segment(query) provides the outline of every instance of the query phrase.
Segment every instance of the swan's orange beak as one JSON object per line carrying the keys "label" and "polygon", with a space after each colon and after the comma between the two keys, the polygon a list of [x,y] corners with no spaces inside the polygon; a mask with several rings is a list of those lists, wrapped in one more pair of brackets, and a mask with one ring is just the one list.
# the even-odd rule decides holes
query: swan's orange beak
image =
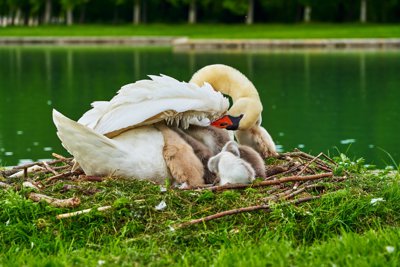
{"label": "swan's orange beak", "polygon": [[212,121],[211,125],[218,128],[221,128],[229,130],[237,130],[239,126],[239,123],[243,116],[243,115],[236,117],[230,115],[226,115],[213,122]]}

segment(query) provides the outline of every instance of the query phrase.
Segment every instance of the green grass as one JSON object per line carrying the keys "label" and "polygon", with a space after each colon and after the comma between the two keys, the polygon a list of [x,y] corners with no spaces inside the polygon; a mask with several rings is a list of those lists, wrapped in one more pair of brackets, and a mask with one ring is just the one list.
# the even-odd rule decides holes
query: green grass
{"label": "green grass", "polygon": [[75,25],[70,27],[64,26],[17,27],[12,27],[0,28],[0,36],[185,36],[193,38],[253,38],[302,39],[325,38],[396,38],[400,37],[400,25],[396,24],[367,24],[365,25],[357,24],[258,24],[249,26],[245,25],[204,24],[194,25],[178,24],[174,25],[158,24],[150,24],[137,26],[127,25]]}
{"label": "green grass", "polygon": [[[170,230],[173,225],[228,209],[258,204],[257,200],[266,195],[267,188],[218,193],[174,190],[170,189],[166,192],[160,192],[160,187],[147,182],[109,179],[100,183],[78,182],[62,182],[44,189],[46,194],[64,198],[75,195],[81,197],[82,203],[76,210],[98,206],[113,205],[113,209],[106,212],[94,212],[58,221],[55,216],[72,210],[51,207],[44,203],[34,203],[26,198],[27,191],[0,190],[0,266],[100,266],[139,266],[143,265],[166,266],[373,266],[397,266],[400,260],[400,178],[398,173],[383,171],[368,172],[353,165],[345,170],[357,172],[348,180],[339,184],[330,184],[323,198],[295,206],[275,205],[270,213],[261,211],[235,215],[181,229]],[[65,193],[59,192],[64,184],[74,184],[81,188]],[[164,211],[156,211],[154,207],[163,200],[168,204]],[[385,200],[371,205],[372,198],[381,198]],[[100,190],[92,196],[94,189]]]}

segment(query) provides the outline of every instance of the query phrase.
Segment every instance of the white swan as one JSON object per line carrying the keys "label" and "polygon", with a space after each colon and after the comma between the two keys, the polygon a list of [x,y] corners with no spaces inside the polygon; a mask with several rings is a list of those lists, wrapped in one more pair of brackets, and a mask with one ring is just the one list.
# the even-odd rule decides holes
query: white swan
{"label": "white swan", "polygon": [[[181,125],[184,129],[191,123],[205,126],[207,121],[221,118],[212,124],[224,128],[242,131],[244,136],[236,135],[240,143],[249,143],[263,155],[273,155],[275,151],[275,145],[267,132],[257,124],[261,115],[262,107],[257,91],[249,80],[238,71],[230,67],[222,65],[213,65],[202,69],[195,74],[190,83],[180,82],[168,76],[150,76],[151,80],[144,80],[122,87],[116,96],[109,101],[93,102],[93,108],[84,114],[77,123],[67,118],[57,111],[53,111],[53,119],[58,131],[57,133],[64,146],[75,158],[87,175],[107,175],[111,174],[152,180],[158,182],[171,177],[180,182],[190,178],[192,173],[189,168],[187,174],[180,169],[180,162],[170,162],[177,158],[182,159],[182,151],[176,150],[176,143],[181,147],[186,147],[182,140],[174,138],[170,143],[161,132],[169,129],[155,125],[163,120],[170,124]],[[221,117],[227,111],[229,104],[227,99],[218,91],[227,94],[233,98],[233,104],[227,116]],[[200,179],[186,181],[191,185],[198,183]],[[185,149],[186,153],[194,153],[189,149]],[[201,173],[200,169],[196,169],[196,173]],[[257,135],[261,131],[265,135]],[[224,120],[228,120],[226,126]]]}
{"label": "white swan", "polygon": [[[208,83],[200,87],[196,85],[178,81],[168,76],[150,76],[152,80],[143,80],[124,86],[111,101],[94,102],[92,109],[85,113],[78,122],[73,121],[54,110],[53,115],[53,120],[57,128],[57,133],[63,145],[75,158],[87,175],[113,175],[146,179],[160,182],[172,177],[181,182],[186,178],[189,185],[195,185],[199,183],[198,175],[193,179],[190,174],[197,173],[193,170],[184,174],[180,168],[170,168],[176,163],[167,164],[163,157],[171,158],[183,152],[175,149],[177,142],[185,142],[181,140],[175,140],[165,143],[162,131],[152,125],[164,120],[171,124],[179,124],[186,128],[192,122],[200,123],[206,119],[210,120],[220,117],[227,111],[229,104],[228,100],[220,93],[215,91]],[[200,164],[199,168],[203,171],[203,165]],[[194,168],[193,163],[189,167]]]}

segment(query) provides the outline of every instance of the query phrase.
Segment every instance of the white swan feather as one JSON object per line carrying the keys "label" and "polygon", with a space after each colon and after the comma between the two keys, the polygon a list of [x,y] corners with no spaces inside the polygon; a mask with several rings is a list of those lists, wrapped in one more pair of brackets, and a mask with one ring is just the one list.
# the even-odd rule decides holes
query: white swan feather
{"label": "white swan feather", "polygon": [[150,75],[151,80],[142,80],[123,86],[113,98],[109,101],[98,101],[92,103],[92,109],[87,112],[80,118],[78,122],[92,129],[100,134],[106,134],[109,136],[116,132],[122,132],[127,129],[133,128],[145,125],[150,125],[163,120],[170,124],[179,124],[186,129],[191,121],[202,121],[206,118],[213,120],[225,114],[229,106],[229,102],[227,98],[212,88],[211,84],[205,83],[201,86],[192,83],[180,82],[175,79],[165,75],[158,76]]}

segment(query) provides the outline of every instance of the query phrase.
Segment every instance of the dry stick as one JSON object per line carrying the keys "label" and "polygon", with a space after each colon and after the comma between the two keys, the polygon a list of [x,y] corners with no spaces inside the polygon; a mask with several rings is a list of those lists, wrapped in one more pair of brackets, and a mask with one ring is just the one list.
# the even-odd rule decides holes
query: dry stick
{"label": "dry stick", "polygon": [[44,201],[51,205],[51,206],[58,207],[63,207],[61,208],[70,207],[75,207],[79,205],[80,205],[80,199],[76,197],[65,199],[58,199],[41,194],[33,193],[34,192],[30,193],[28,197],[32,200],[36,202]]}
{"label": "dry stick", "polygon": [[[62,170],[60,171],[67,169],[71,167],[69,165],[66,165],[62,166],[56,166],[51,168],[56,171],[56,172]],[[45,174],[50,173],[50,171],[46,169],[44,170],[40,170],[33,172],[33,173],[37,175],[40,174]]]}
{"label": "dry stick", "polygon": [[285,200],[292,198],[297,195],[308,189],[311,189],[321,187],[325,187],[324,185],[320,184],[312,184],[310,185],[309,185],[302,187],[295,191],[290,194],[287,195],[282,198]]}
{"label": "dry stick", "polygon": [[305,165],[301,171],[300,169],[300,172],[296,175],[301,175],[307,168],[321,156],[322,156],[323,153],[322,152],[320,153]]}
{"label": "dry stick", "polygon": [[[22,169],[31,167],[35,165],[43,166],[43,162],[32,162],[34,163],[30,163],[18,166],[13,167],[12,169],[17,169],[21,170]],[[54,160],[52,161],[51,161],[46,162],[50,165],[51,165],[62,162],[62,160]]]}
{"label": "dry stick", "polygon": [[337,164],[335,161],[324,153],[322,153],[322,156],[325,157],[325,158],[336,166]]}
{"label": "dry stick", "polygon": [[[86,213],[88,213],[94,209],[91,208],[83,210],[74,212],[62,214],[57,215],[56,218],[59,219],[67,218],[75,216]],[[104,206],[96,209],[98,211],[102,211],[113,208],[111,207],[113,206]]]}
{"label": "dry stick", "polygon": [[[297,149],[295,149],[295,152],[289,152],[284,154],[286,155],[296,157],[302,157],[311,160],[315,157],[313,156],[308,154]],[[316,162],[320,165],[327,167],[329,167],[323,160],[319,159],[317,159]]]}
{"label": "dry stick", "polygon": [[[229,210],[221,212],[208,216],[202,218],[189,221],[184,223],[179,224],[174,228],[181,228],[200,223],[209,221],[215,219],[221,218],[227,216],[241,213],[254,211],[259,210],[263,210],[270,211],[271,209],[270,205],[259,205],[255,206],[252,206],[248,207]],[[320,198],[320,196],[315,196],[311,197],[308,197],[290,201],[289,201],[284,205],[291,204],[298,204],[315,199]]]}
{"label": "dry stick", "polygon": [[[325,173],[313,175],[303,176],[296,176],[298,175],[286,177],[274,180],[270,180],[264,181],[257,183],[248,185],[246,184],[229,184],[221,186],[216,186],[205,188],[199,189],[202,190],[210,190],[214,192],[217,191],[221,191],[229,189],[243,189],[251,187],[251,188],[267,186],[280,184],[288,182],[305,181],[314,180],[333,176],[333,172],[328,172],[330,173]],[[183,189],[181,190],[185,190],[187,189]]]}
{"label": "dry stick", "polygon": [[276,200],[280,198],[290,194],[290,193],[294,191],[295,190],[291,188],[287,190],[277,194],[269,196],[269,197],[264,198],[260,199],[263,201],[267,201]]}
{"label": "dry stick", "polygon": [[296,170],[302,165],[300,164],[301,165],[296,165],[290,169],[286,171],[279,173],[273,175],[266,178],[265,180],[271,180],[276,177],[282,175],[283,175],[294,172]]}
{"label": "dry stick", "polygon": [[70,176],[75,174],[75,172],[68,171],[68,172],[61,173],[59,174],[46,179],[46,183],[48,183],[54,180],[55,180],[66,177]]}
{"label": "dry stick", "polygon": [[43,164],[46,170],[47,170],[55,175],[58,175],[59,173],[50,167],[47,162],[43,161]]}
{"label": "dry stick", "polygon": [[67,158],[63,156],[56,153],[52,153],[52,156],[58,159],[71,166],[74,165],[71,162],[73,158]]}
{"label": "dry stick", "polygon": [[5,188],[6,189],[12,187],[8,184],[3,182],[0,182],[0,188]]}

